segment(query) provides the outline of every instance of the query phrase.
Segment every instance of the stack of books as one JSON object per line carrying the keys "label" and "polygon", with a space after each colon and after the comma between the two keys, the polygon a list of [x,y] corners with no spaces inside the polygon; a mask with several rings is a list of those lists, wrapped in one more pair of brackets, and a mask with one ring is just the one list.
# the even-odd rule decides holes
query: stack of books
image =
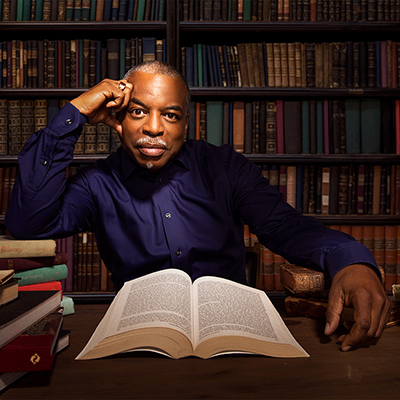
{"label": "stack of books", "polygon": [[16,272],[14,276],[18,281],[18,291],[57,290],[61,292],[62,302],[64,309],[63,315],[73,313],[73,302],[71,298],[62,295],[62,281],[68,277],[68,254],[65,252],[58,251],[57,243],[54,239],[40,240],[18,240],[8,235],[0,235],[0,271],[12,269]]}
{"label": "stack of books", "polygon": [[[331,281],[328,275],[321,271],[286,263],[281,265],[280,271],[281,283],[284,287],[286,292],[285,305],[286,311],[289,316],[298,316],[316,319],[325,320]],[[387,327],[393,326],[400,323],[400,301],[394,297],[392,301],[392,306],[386,326]],[[345,306],[341,316],[342,323],[349,322],[354,322],[353,309]],[[384,269],[380,267],[380,271],[382,275],[384,285],[385,276]]]}
{"label": "stack of books", "polygon": [[29,371],[50,370],[53,365],[55,354],[69,344],[69,332],[62,330],[63,317],[62,294],[60,279],[64,279],[61,264],[40,265],[65,256],[57,254],[55,240],[16,240],[9,236],[0,236],[0,302],[0,391]]}

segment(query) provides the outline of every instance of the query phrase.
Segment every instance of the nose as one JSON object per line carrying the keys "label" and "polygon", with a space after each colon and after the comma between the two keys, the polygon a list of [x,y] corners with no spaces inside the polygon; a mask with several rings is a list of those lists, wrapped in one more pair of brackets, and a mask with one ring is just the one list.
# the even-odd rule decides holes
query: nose
{"label": "nose", "polygon": [[143,127],[143,133],[150,136],[158,136],[162,135],[164,130],[163,127],[161,115],[156,114],[158,113],[153,112],[148,114],[144,124]]}

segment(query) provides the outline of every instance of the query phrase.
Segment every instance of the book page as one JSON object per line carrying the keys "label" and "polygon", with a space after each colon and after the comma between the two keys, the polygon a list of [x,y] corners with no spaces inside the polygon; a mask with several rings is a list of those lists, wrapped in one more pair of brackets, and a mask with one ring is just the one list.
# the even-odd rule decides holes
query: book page
{"label": "book page", "polygon": [[168,268],[125,283],[123,287],[115,298],[84,349],[76,358],[79,359],[105,338],[125,332],[143,328],[156,327],[165,327],[179,330],[192,341],[192,306],[191,297],[192,287],[190,277],[183,271]]}
{"label": "book page", "polygon": [[203,277],[196,280],[193,286],[193,293],[194,311],[194,346],[196,347],[202,342],[213,337],[222,336],[242,336],[275,343],[290,344],[304,351],[294,339],[276,309],[263,291],[256,289],[221,278],[211,277]]}

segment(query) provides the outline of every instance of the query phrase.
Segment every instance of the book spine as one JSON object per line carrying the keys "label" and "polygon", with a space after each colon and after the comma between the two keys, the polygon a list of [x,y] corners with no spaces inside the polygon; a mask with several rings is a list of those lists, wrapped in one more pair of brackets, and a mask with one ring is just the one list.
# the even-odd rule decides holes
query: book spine
{"label": "book spine", "polygon": [[57,265],[48,267],[37,268],[32,270],[21,271],[17,272],[14,276],[19,279],[19,286],[31,285],[32,284],[49,282],[59,280],[66,279],[68,275],[68,269],[66,264]]}

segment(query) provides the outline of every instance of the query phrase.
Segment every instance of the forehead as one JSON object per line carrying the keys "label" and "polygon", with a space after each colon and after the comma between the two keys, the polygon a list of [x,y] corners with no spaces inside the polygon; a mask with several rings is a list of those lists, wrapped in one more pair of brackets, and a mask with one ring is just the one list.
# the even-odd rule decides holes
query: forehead
{"label": "forehead", "polygon": [[139,71],[135,71],[127,80],[133,84],[132,97],[145,102],[172,103],[168,105],[176,105],[185,106],[187,90],[183,82],[178,78],[174,78],[159,74],[147,73]]}

